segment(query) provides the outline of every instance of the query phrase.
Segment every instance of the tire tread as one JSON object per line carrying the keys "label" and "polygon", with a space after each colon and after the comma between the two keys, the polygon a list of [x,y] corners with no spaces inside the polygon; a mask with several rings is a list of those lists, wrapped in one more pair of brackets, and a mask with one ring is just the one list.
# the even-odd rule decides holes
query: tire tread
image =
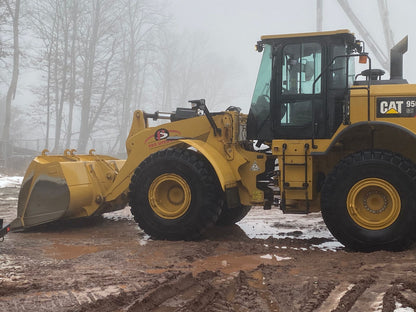
{"label": "tire tread", "polygon": [[[221,211],[221,206],[218,196],[219,183],[214,171],[209,163],[201,154],[187,149],[179,148],[168,148],[152,154],[141,163],[136,169],[131,180],[129,187],[129,201],[133,218],[145,232],[154,238],[158,239],[177,240],[193,240],[198,239],[207,228],[215,224]],[[141,210],[144,204],[138,200],[136,194],[142,187],[145,176],[145,171],[161,161],[166,161],[177,162],[188,165],[198,176],[201,184],[204,188],[204,192],[207,201],[199,214],[197,221],[198,224],[192,224],[185,228],[180,228],[173,232],[166,232],[151,225],[141,217]]]}
{"label": "tire tread", "polygon": [[[339,228],[339,216],[335,208],[336,204],[336,194],[339,184],[344,182],[339,180],[354,166],[359,164],[374,163],[389,165],[401,172],[409,182],[413,184],[409,189],[416,190],[416,165],[408,159],[399,154],[390,151],[382,150],[367,150],[354,153],[341,160],[327,176],[321,191],[321,207],[323,218],[328,228],[337,239],[347,247],[357,250],[364,251],[369,251],[382,249],[391,250],[401,250],[408,247],[413,241],[415,234],[410,232],[410,228],[403,232],[409,235],[399,235],[394,239],[381,244],[371,245],[371,242],[364,241],[359,239],[354,239],[346,238],[343,232]],[[409,194],[411,204],[410,211],[408,213],[413,221],[416,221],[416,216],[415,205],[416,199],[414,193]],[[406,223],[411,225],[411,222]]]}

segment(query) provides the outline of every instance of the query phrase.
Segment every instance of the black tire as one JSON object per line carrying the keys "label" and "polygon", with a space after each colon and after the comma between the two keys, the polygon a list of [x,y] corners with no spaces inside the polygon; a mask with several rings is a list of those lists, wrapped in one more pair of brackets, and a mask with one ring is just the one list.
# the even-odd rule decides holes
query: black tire
{"label": "black tire", "polygon": [[388,151],[370,150],[353,154],[340,161],[334,169],[326,178],[321,193],[321,207],[323,218],[330,232],[343,244],[348,248],[360,251],[389,250],[402,250],[406,248],[414,241],[414,226],[416,219],[415,199],[416,181],[416,166],[409,160],[400,155]]}
{"label": "black tire", "polygon": [[144,231],[152,237],[157,239],[178,240],[186,240],[197,239],[207,227],[214,225],[221,211],[221,202],[218,196],[219,188],[219,182],[211,166],[203,156],[191,150],[174,148],[170,148],[152,154],[137,167],[130,184],[130,194],[129,192],[131,211],[135,220]]}
{"label": "black tire", "polygon": [[[229,208],[224,206],[219,216],[217,223],[217,225],[222,226],[230,226],[242,220],[248,213],[251,209],[252,206],[241,205],[240,207],[236,207],[231,209],[227,209]],[[226,204],[223,205],[226,206]]]}

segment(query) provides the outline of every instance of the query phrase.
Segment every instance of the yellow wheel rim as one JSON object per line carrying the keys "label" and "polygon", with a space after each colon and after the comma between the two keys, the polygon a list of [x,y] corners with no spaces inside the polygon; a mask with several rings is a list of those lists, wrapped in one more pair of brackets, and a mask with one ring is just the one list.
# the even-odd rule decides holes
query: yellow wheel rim
{"label": "yellow wheel rim", "polygon": [[180,176],[176,174],[168,173],[170,174],[162,174],[154,180],[150,186],[148,193],[148,197],[151,208],[159,217],[166,219],[175,219],[180,217],[186,213],[190,205],[191,199],[191,191],[187,182]]}
{"label": "yellow wheel rim", "polygon": [[367,178],[356,183],[350,190],[347,197],[347,209],[353,221],[362,227],[371,230],[380,230],[386,228],[395,222],[401,210],[401,202],[400,197],[396,189],[388,182],[382,179],[376,178]]}

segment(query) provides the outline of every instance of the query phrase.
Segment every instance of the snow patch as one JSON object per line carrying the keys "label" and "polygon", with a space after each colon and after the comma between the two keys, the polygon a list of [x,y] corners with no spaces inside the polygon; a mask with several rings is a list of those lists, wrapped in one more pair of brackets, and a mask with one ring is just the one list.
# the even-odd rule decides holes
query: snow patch
{"label": "snow patch", "polygon": [[293,258],[290,257],[282,257],[275,255],[274,256],[277,261],[289,260]]}
{"label": "snow patch", "polygon": [[13,187],[20,187],[21,183],[22,183],[23,177],[19,176],[4,176],[0,175],[0,188]]}
{"label": "snow patch", "polygon": [[106,213],[103,214],[103,217],[114,221],[125,220],[133,220],[133,217],[130,211],[130,206],[126,206],[125,208],[117,211]]}
{"label": "snow patch", "polygon": [[263,259],[267,259],[269,260],[273,259],[273,257],[278,261],[289,260],[293,258],[289,257],[281,257],[274,254],[275,255],[267,254],[265,255],[263,255],[259,257]]}
{"label": "snow patch", "polygon": [[321,213],[310,213],[306,215],[296,215],[284,214],[280,209],[264,210],[259,207],[253,207],[249,213],[244,219],[237,223],[246,234],[250,238],[267,239],[268,237],[307,240],[316,238],[329,240],[326,242],[312,247],[328,251],[337,251],[335,250],[345,247],[334,238],[327,228],[322,218]]}
{"label": "snow patch", "polygon": [[397,302],[396,303],[396,307],[394,311],[392,312],[415,312],[415,310],[414,309],[409,307],[403,308],[401,303]]}
{"label": "snow patch", "polygon": [[325,251],[331,251],[335,252],[339,249],[344,247],[342,244],[337,241],[330,241],[320,244],[316,245],[312,245],[312,246]]}
{"label": "snow patch", "polygon": [[144,234],[142,238],[140,239],[139,244],[141,246],[145,246],[150,240],[151,242],[151,239],[149,235],[145,234]]}

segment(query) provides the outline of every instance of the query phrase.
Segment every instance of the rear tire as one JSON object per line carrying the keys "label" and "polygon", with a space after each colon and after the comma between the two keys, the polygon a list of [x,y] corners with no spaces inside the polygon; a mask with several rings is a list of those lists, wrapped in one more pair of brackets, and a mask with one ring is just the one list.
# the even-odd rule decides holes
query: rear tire
{"label": "rear tire", "polygon": [[328,228],[335,237],[348,248],[361,251],[386,250],[403,250],[412,243],[414,236],[414,226],[416,218],[415,194],[416,186],[416,165],[400,155],[388,151],[372,150],[355,153],[342,160],[327,177],[323,186],[321,194],[321,207],[323,218]]}
{"label": "rear tire", "polygon": [[215,223],[221,211],[220,199],[217,195],[219,190],[219,183],[214,171],[206,159],[194,151],[184,149],[170,148],[152,154],[137,167],[130,184],[130,201],[131,211],[135,220],[144,231],[152,237],[157,239],[178,240],[184,240],[197,239],[205,229]]}
{"label": "rear tire", "polygon": [[[217,225],[222,226],[228,226],[233,225],[238,222],[242,220],[248,213],[251,209],[252,206],[241,205],[241,206],[235,208],[229,209],[228,207],[224,207],[222,210],[217,222]],[[226,205],[225,203],[224,206]]]}

